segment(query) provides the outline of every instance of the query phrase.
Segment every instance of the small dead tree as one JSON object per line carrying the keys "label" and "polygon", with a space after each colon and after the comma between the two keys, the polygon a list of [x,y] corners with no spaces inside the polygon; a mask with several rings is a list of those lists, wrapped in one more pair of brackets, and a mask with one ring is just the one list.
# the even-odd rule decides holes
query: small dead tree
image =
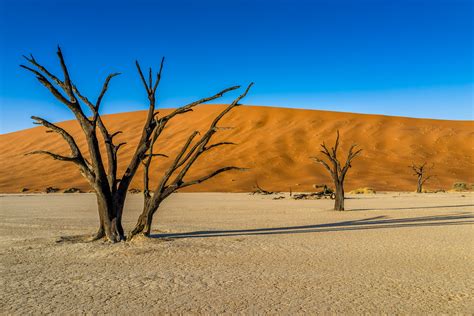
{"label": "small dead tree", "polygon": [[[122,131],[111,132],[107,129],[99,113],[102,101],[107,91],[110,81],[120,73],[110,74],[106,79],[96,101],[92,102],[78,90],[72,81],[61,50],[58,46],[57,54],[64,78],[60,79],[39,63],[32,55],[24,57],[29,64],[20,66],[34,74],[39,82],[48,89],[55,98],[71,110],[84,133],[87,145],[88,159],[78,146],[74,137],[62,128],[40,117],[32,116],[34,123],[45,126],[48,132],[54,132],[58,134],[68,143],[71,153],[67,156],[44,150],[36,150],[26,154],[45,154],[56,160],[74,163],[96,193],[99,217],[99,228],[92,240],[106,238],[113,242],[126,239],[122,223],[122,217],[124,205],[129,186],[141,163],[149,164],[152,157],[156,156],[150,149],[170,120],[179,115],[192,111],[193,107],[206,102],[220,98],[226,93],[240,88],[240,86],[234,86],[223,90],[212,96],[204,98],[178,108],[169,114],[158,118],[158,113],[155,109],[156,105],[156,93],[161,77],[164,61],[163,57],[158,73],[154,74],[150,67],[147,80],[137,60],[136,64],[137,70],[145,87],[148,99],[148,109],[141,136],[135,148],[134,153],[123,174],[117,177],[118,151],[126,143],[116,143],[113,138]],[[199,183],[224,171],[236,169],[236,167],[226,169],[202,179],[184,182],[183,177],[197,158],[196,155],[191,155],[184,160],[180,154],[178,164],[182,163],[187,170],[170,186],[166,186],[165,180],[166,194],[171,194],[176,188]],[[99,133],[101,134],[105,147],[106,159],[100,149],[100,142]],[[238,103],[234,102],[233,106],[219,115],[219,119]],[[211,137],[207,136],[201,144],[206,145]],[[203,146],[198,146],[193,152],[205,150]],[[156,200],[153,196],[153,206],[158,207]],[[89,118],[86,112],[87,107],[92,114]],[[147,185],[145,194],[149,194]]]}
{"label": "small dead tree", "polygon": [[321,145],[321,152],[329,161],[328,163],[324,160],[317,157],[309,157],[314,160],[314,161],[323,165],[325,169],[327,169],[331,176],[333,180],[336,189],[335,196],[335,201],[334,210],[339,211],[344,211],[344,183],[345,177],[348,171],[351,167],[351,163],[353,159],[359,155],[362,149],[356,150],[357,144],[352,144],[349,150],[345,164],[343,166],[337,156],[337,153],[339,145],[339,140],[340,138],[339,131],[337,131],[337,136],[334,147],[330,149],[326,146],[324,142]]}
{"label": "small dead tree", "polygon": [[414,172],[414,174],[417,178],[417,187],[416,192],[418,193],[422,193],[423,191],[423,186],[427,180],[428,181],[431,177],[432,179],[432,175],[427,175],[428,170],[433,168],[433,166],[427,167],[427,162],[422,163],[424,164],[418,165],[414,164],[413,162],[411,166],[409,166]]}
{"label": "small dead tree", "polygon": [[271,195],[275,193],[276,192],[268,191],[264,189],[259,186],[258,182],[256,182],[254,186],[254,191],[250,193],[253,195],[257,194],[264,195]]}

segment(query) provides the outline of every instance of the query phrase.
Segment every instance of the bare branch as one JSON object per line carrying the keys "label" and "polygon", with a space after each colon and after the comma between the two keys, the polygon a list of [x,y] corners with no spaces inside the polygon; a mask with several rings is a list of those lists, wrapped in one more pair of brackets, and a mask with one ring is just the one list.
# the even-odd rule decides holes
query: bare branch
{"label": "bare branch", "polygon": [[35,74],[38,81],[50,91],[58,100],[66,105],[70,108],[74,106],[71,103],[64,95],[60,93],[58,89],[56,89],[52,83],[48,81],[48,79],[42,74],[36,70],[24,65],[19,66]]}
{"label": "bare branch", "polygon": [[135,63],[137,68],[139,75],[144,86],[148,94],[150,94],[150,88],[149,88],[142,71],[138,61],[137,59]]}
{"label": "bare branch", "polygon": [[337,135],[335,143],[335,145],[336,146],[332,147],[332,154],[334,159],[337,160],[337,152],[339,144],[340,134],[338,129],[337,131]]}
{"label": "bare branch", "polygon": [[67,93],[73,103],[77,100],[76,99],[73,92],[72,84],[70,79],[69,72],[65,63],[64,57],[61,50],[60,46],[58,46],[58,49],[57,54],[60,61],[60,64],[63,72],[64,78],[62,87],[66,93]]}
{"label": "bare branch", "polygon": [[119,143],[119,144],[115,146],[115,150],[116,152],[120,149],[119,148],[126,144],[128,143],[124,142],[121,142],[123,143]]}
{"label": "bare branch", "polygon": [[254,190],[251,194],[253,195],[256,194],[267,195],[271,195],[275,193],[276,192],[268,191],[260,187],[257,181],[256,182],[254,186],[255,189]]}
{"label": "bare branch", "polygon": [[205,150],[204,149],[216,131],[216,126],[219,121],[231,110],[238,105],[238,103],[242,98],[246,96],[248,92],[253,85],[253,83],[250,83],[245,91],[238,97],[216,117],[211,124],[207,131],[195,145],[190,152],[186,157],[179,165],[180,166],[185,163],[185,165],[178,175],[176,177],[173,183],[180,183],[186,174],[193,164]]}
{"label": "bare branch", "polygon": [[145,123],[144,123],[141,136],[134,153],[122,177],[122,180],[117,190],[121,196],[125,195],[129,185],[137,170],[140,164],[146,156],[145,155],[154,140],[151,139],[158,137],[153,136],[153,133],[157,133],[158,129],[160,134],[167,122],[161,124],[154,118],[157,114],[155,111],[155,96],[157,84],[161,75],[162,67],[163,69],[164,58],[163,58],[160,66],[160,70],[157,76],[157,80],[155,83],[155,87],[151,87],[152,83],[150,79],[150,88],[148,85],[138,62],[136,60],[136,66],[141,80],[145,88],[149,100],[149,104],[147,116]]}
{"label": "bare branch", "polygon": [[327,157],[332,163],[334,160],[333,156],[332,154],[324,142],[320,145],[322,149],[320,152],[326,156],[327,156]]}
{"label": "bare branch", "polygon": [[326,169],[330,172],[331,176],[333,176],[333,172],[328,164],[323,160],[317,157],[310,157],[310,159],[314,159],[312,160],[323,165],[325,169]]}
{"label": "bare branch", "polygon": [[151,90],[151,88],[153,84],[152,73],[152,69],[153,68],[149,67],[149,80],[148,84]]}
{"label": "bare branch", "polygon": [[147,157],[151,156],[154,157],[162,157],[169,158],[169,156],[164,154],[156,153],[152,153],[154,154],[146,154]]}
{"label": "bare branch", "polygon": [[161,193],[163,189],[166,185],[169,179],[172,175],[182,164],[180,164],[181,159],[185,153],[188,149],[193,140],[199,133],[198,131],[194,131],[189,137],[179,153],[178,154],[173,162],[169,167],[167,171],[163,177],[159,185],[157,191]]}
{"label": "bare branch", "polygon": [[[43,66],[36,61],[32,54],[30,54],[30,57],[23,56],[28,62],[35,66],[41,71],[45,74],[53,81],[59,86],[62,87],[64,83],[51,73]],[[29,69],[27,68],[23,66],[23,68]]]}
{"label": "bare branch", "polygon": [[112,78],[117,76],[121,74],[122,73],[113,73],[109,75],[108,75],[103,85],[102,90],[96,102],[95,108],[95,112],[98,112],[99,110],[102,99],[106,92],[108,88],[109,83]]}
{"label": "bare branch", "polygon": [[362,149],[356,150],[355,152],[353,151],[357,145],[356,144],[352,144],[349,150],[348,156],[344,167],[341,172],[342,177],[345,177],[346,172],[347,174],[348,169],[352,167],[351,164],[352,160],[359,155],[362,151]]}
{"label": "bare branch", "polygon": [[213,144],[204,148],[205,151],[207,151],[213,148],[222,146],[227,145],[237,145],[236,143],[230,142],[218,142],[220,143]]}
{"label": "bare branch", "polygon": [[234,86],[225,89],[221,91],[210,97],[203,98],[194,102],[188,104],[179,108],[178,108],[174,111],[161,119],[165,120],[168,120],[177,115],[185,113],[189,111],[194,107],[201,104],[217,99],[221,97],[226,93],[237,89],[241,87],[239,86]]}
{"label": "bare branch", "polygon": [[73,84],[72,87],[73,91],[90,109],[94,114],[95,109],[95,105],[85,96],[81,94],[77,87]]}
{"label": "bare branch", "polygon": [[426,177],[422,180],[421,184],[422,182],[422,185],[427,181],[432,178],[434,177],[434,175],[430,175]]}
{"label": "bare branch", "polygon": [[[73,85],[70,79],[68,71],[60,48],[58,46],[58,56],[65,79],[62,81],[55,76],[35,60],[33,56],[29,58],[24,56],[26,60],[39,69],[40,71],[34,69],[24,65],[19,66],[35,74],[38,81],[46,87],[59,101],[67,106],[74,114],[83,128],[88,128],[88,121],[83,112],[73,92]],[[69,98],[69,100],[46,78],[48,77],[58,86],[64,91]]]}
{"label": "bare branch", "polygon": [[29,152],[24,154],[26,155],[43,154],[51,156],[53,159],[63,161],[75,162],[77,159],[77,157],[71,157],[65,156],[50,152],[51,151],[38,150],[36,151]]}
{"label": "bare branch", "polygon": [[34,116],[30,117],[35,121],[34,124],[39,124],[44,126],[52,131],[57,133],[59,134],[65,139],[69,146],[74,157],[75,158],[82,156],[82,155],[74,139],[70,134],[60,127],[40,117]]}
{"label": "bare branch", "polygon": [[157,76],[155,84],[153,87],[153,91],[156,92],[158,85],[159,84],[161,80],[161,76],[165,59],[165,57],[162,57],[162,58],[159,71],[157,74]]}
{"label": "bare branch", "polygon": [[111,139],[117,135],[123,133],[122,131],[117,131],[112,134],[110,136]]}
{"label": "bare branch", "polygon": [[211,125],[212,128],[214,129],[219,121],[231,110],[235,107],[239,105],[239,103],[238,102],[246,96],[251,88],[254,84],[252,81],[247,87],[245,91],[239,96],[223,111],[215,118]]}
{"label": "bare branch", "polygon": [[198,179],[187,182],[184,182],[179,185],[178,188],[181,188],[193,185],[198,184],[214,177],[224,172],[232,170],[246,171],[249,168],[243,168],[232,166],[228,167],[221,168],[205,176]]}
{"label": "bare branch", "polygon": [[94,176],[94,173],[91,168],[91,164],[87,160],[82,154],[74,139],[70,134],[60,127],[42,118],[35,116],[30,117],[35,121],[34,124],[43,125],[51,131],[57,133],[63,137],[69,145],[71,152],[72,157],[65,157],[68,159],[59,159],[59,154],[57,160],[69,161],[73,161],[77,163],[81,168],[87,177],[91,180]]}
{"label": "bare branch", "polygon": [[216,131],[231,130],[235,128],[233,127],[228,127],[217,126],[214,128]]}

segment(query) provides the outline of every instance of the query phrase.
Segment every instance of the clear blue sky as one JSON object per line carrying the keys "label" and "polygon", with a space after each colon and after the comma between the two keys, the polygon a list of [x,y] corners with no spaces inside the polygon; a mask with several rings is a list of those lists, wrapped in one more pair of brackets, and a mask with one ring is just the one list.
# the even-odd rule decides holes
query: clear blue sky
{"label": "clear blue sky", "polygon": [[73,118],[31,75],[18,67],[24,54],[33,53],[38,61],[57,72],[58,68],[55,52],[57,44],[61,45],[74,80],[94,100],[107,73],[119,71],[124,74],[114,80],[104,103],[104,112],[109,113],[146,109],[146,98],[134,67],[134,60],[139,59],[143,65],[158,67],[161,56],[167,57],[159,98],[162,107],[172,107],[195,98],[205,96],[227,86],[255,81],[256,85],[244,103],[392,115],[468,120],[473,120],[473,0],[426,0],[290,1],[235,0],[231,1],[180,1],[0,0],[1,59],[0,96],[2,133],[32,127],[29,115],[40,115],[53,121]]}

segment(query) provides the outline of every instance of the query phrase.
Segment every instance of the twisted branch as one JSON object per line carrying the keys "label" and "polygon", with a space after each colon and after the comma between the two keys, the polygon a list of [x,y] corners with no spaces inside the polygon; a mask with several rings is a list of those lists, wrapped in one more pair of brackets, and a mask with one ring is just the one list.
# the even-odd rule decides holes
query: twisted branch
{"label": "twisted branch", "polygon": [[362,151],[362,149],[355,150],[357,145],[353,143],[349,149],[346,161],[343,168],[341,165],[341,163],[337,157],[337,153],[339,146],[340,134],[338,129],[334,147],[333,145],[330,150],[323,141],[321,145],[322,150],[320,151],[332,164],[332,169],[329,164],[329,163],[318,157],[309,157],[314,161],[322,165],[330,174],[334,181],[343,181],[347,172],[351,167],[351,163],[353,159],[357,157]]}

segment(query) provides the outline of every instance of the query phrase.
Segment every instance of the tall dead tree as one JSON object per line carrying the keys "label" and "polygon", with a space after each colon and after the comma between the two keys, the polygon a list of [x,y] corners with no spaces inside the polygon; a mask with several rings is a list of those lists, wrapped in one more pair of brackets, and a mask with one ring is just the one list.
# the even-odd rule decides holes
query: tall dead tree
{"label": "tall dead tree", "polygon": [[[113,242],[126,239],[122,223],[122,217],[125,200],[129,186],[140,164],[153,156],[147,154],[149,150],[169,121],[179,115],[189,112],[197,105],[220,98],[226,93],[240,88],[240,86],[234,86],[223,90],[212,96],[204,98],[178,108],[169,114],[159,118],[156,109],[156,92],[161,79],[164,61],[163,57],[158,73],[154,74],[150,67],[146,80],[138,61],[136,65],[141,80],[144,84],[148,99],[148,109],[141,136],[133,155],[124,173],[118,178],[117,174],[118,151],[125,143],[116,143],[113,138],[122,131],[110,132],[106,127],[99,112],[102,101],[107,91],[110,81],[120,73],[109,74],[106,79],[96,101],[92,102],[78,90],[72,81],[61,50],[58,46],[57,54],[64,78],[60,79],[39,63],[31,54],[29,58],[24,56],[30,66],[22,65],[20,66],[34,74],[39,82],[48,89],[55,98],[70,109],[79,123],[86,140],[89,160],[78,146],[73,136],[62,128],[40,117],[32,116],[34,123],[45,126],[49,132],[58,133],[68,143],[71,153],[67,156],[44,150],[33,151],[26,154],[45,154],[56,160],[74,163],[96,193],[99,217],[99,228],[93,239],[95,240],[105,238]],[[102,136],[105,147],[106,158],[101,154],[99,132]],[[87,107],[92,115],[88,116],[85,111]],[[189,185],[200,182],[185,182]]]}
{"label": "tall dead tree", "polygon": [[428,181],[431,177],[432,179],[432,175],[427,175],[428,170],[433,168],[432,167],[427,167],[427,162],[424,162],[424,163],[420,165],[416,165],[414,162],[410,167],[414,172],[414,174],[417,178],[417,187],[416,192],[418,193],[422,193],[423,191],[423,186],[427,180]]}
{"label": "tall dead tree", "polygon": [[309,157],[314,160],[314,161],[323,165],[325,169],[327,169],[331,176],[333,180],[335,188],[335,201],[334,210],[339,211],[344,211],[344,182],[346,175],[348,171],[351,167],[352,160],[359,155],[362,149],[355,150],[357,146],[356,144],[352,144],[349,150],[346,161],[343,165],[337,156],[337,151],[338,151],[340,135],[338,130],[337,132],[337,136],[334,147],[330,149],[326,146],[324,142],[321,145],[321,153],[327,158],[328,162],[324,160],[317,157]]}

